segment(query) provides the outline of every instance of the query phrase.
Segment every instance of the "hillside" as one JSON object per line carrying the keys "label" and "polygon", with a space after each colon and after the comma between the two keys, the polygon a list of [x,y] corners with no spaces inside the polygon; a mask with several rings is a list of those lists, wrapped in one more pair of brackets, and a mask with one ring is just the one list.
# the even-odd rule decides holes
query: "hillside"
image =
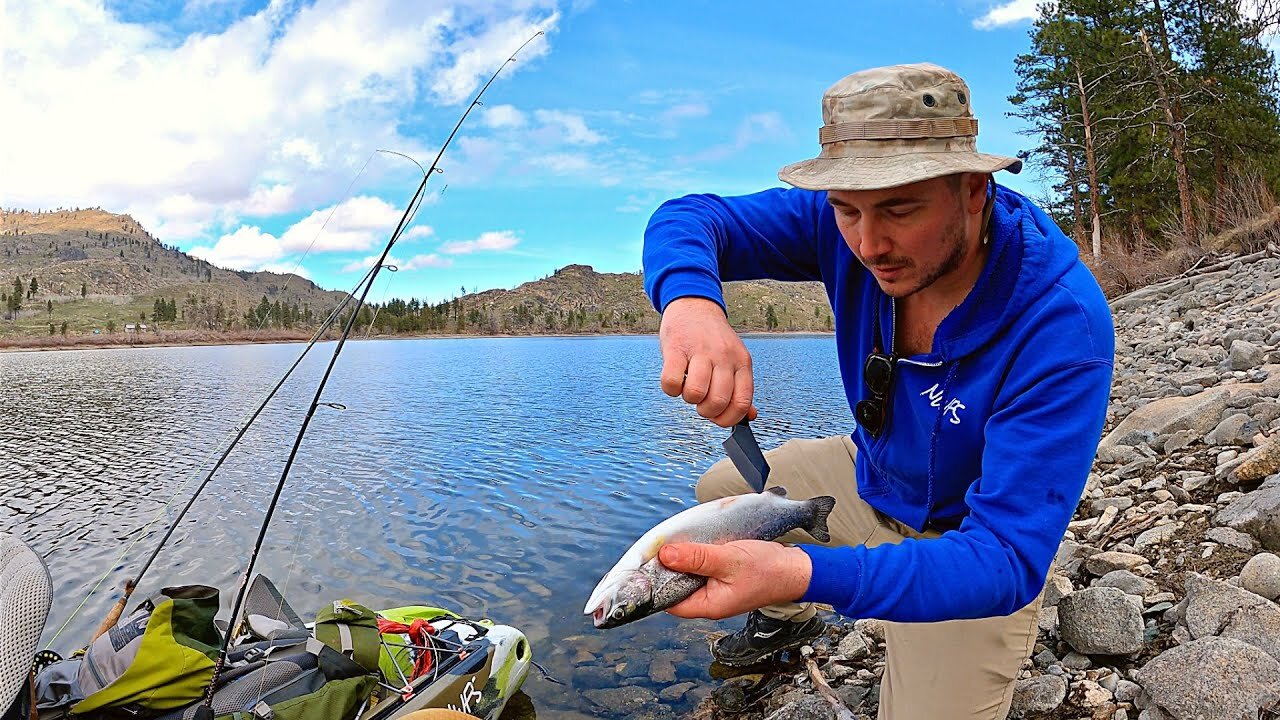
{"label": "hillside", "polygon": [[[262,312],[270,329],[303,331],[312,328],[343,296],[342,292],[324,290],[296,275],[226,270],[160,242],[131,217],[95,209],[45,211],[0,211],[0,337],[11,343],[63,334],[73,343],[77,335],[110,336],[122,333],[127,323],[147,323],[149,332],[197,331],[235,335],[249,329],[248,312]],[[549,276],[509,290],[496,289],[473,293],[432,305],[413,300],[393,300],[365,310],[361,325],[381,334],[407,333],[526,334],[622,332],[656,332],[659,320],[643,291],[643,277],[634,273],[598,273],[586,265],[568,265]],[[731,322],[742,331],[825,331],[831,329],[831,313],[821,284],[753,281],[725,284]],[[11,300],[18,286],[22,286],[15,311]]]}
{"label": "hillside", "polygon": [[[512,290],[495,289],[464,296],[456,300],[464,320],[463,326],[474,332],[532,333],[543,332],[657,332],[660,318],[643,291],[643,277],[635,273],[599,273],[585,265],[569,265],[542,279],[525,283]],[[773,281],[728,282],[724,286],[731,324],[741,331],[829,331],[831,314],[824,288],[818,283],[785,283]],[[447,308],[455,330],[457,315],[451,305]]]}
{"label": "hillside", "polygon": [[[49,335],[51,323],[59,333],[72,334],[123,328],[124,324],[141,321],[166,328],[233,329],[264,296],[290,309],[290,318],[326,312],[344,295],[322,289],[302,277],[268,272],[242,272],[222,269],[160,242],[131,217],[94,209],[39,212],[0,210],[0,336]],[[172,320],[157,314],[157,300],[172,309]],[[16,279],[23,287],[15,313],[12,302]]]}

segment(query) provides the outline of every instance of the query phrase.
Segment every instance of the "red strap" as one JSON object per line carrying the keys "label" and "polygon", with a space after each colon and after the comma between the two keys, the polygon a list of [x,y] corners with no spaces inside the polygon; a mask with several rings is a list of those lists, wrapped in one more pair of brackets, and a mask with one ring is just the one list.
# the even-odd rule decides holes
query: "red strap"
{"label": "red strap", "polygon": [[406,634],[411,643],[420,647],[410,681],[414,680],[428,673],[432,667],[434,654],[428,641],[429,635],[434,635],[438,631],[425,619],[414,619],[410,625],[382,618],[378,618],[378,631],[383,634]]}

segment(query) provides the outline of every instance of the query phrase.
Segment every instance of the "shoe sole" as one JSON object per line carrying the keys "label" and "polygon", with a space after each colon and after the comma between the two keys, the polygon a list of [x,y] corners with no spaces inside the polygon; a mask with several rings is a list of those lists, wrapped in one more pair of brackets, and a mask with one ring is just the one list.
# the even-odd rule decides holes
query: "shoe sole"
{"label": "shoe sole", "polygon": [[727,667],[738,669],[766,663],[781,653],[791,650],[795,650],[816,640],[821,637],[823,628],[820,628],[818,632],[792,645],[782,647],[760,654],[732,660],[727,660],[717,655],[715,651],[715,639],[710,644],[712,657],[715,661]]}
{"label": "shoe sole", "polygon": [[21,540],[12,534],[0,532],[0,627],[5,629],[0,635],[0,712],[9,707],[22,689],[26,687],[39,641],[52,603],[52,582],[46,566],[39,556]]}

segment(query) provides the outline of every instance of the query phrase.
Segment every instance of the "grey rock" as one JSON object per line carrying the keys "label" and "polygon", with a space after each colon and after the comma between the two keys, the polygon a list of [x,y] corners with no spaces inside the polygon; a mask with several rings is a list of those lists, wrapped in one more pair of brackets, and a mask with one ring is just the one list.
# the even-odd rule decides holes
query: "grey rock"
{"label": "grey rock", "polygon": [[1092,662],[1087,656],[1075,651],[1071,651],[1062,658],[1061,664],[1068,669],[1080,671],[1086,670],[1092,667]]}
{"label": "grey rock", "polygon": [[[1168,455],[1187,447],[1199,439],[1199,435],[1193,431],[1189,430],[1182,430],[1172,434],[1165,441],[1163,447],[1164,453]],[[1195,388],[1193,392],[1198,392],[1200,388]],[[1188,395],[1193,393],[1183,393]]]}
{"label": "grey rock", "polygon": [[1109,551],[1096,554],[1085,561],[1085,568],[1094,575],[1101,576],[1118,569],[1131,570],[1149,562],[1146,557],[1137,554],[1115,551]]}
{"label": "grey rock", "polygon": [[1116,444],[1108,446],[1100,446],[1097,450],[1095,457],[1096,462],[1102,464],[1125,464],[1139,460],[1142,456],[1135,447],[1127,444]]}
{"label": "grey rock", "polygon": [[1228,363],[1232,370],[1249,370],[1261,365],[1263,361],[1264,348],[1244,340],[1233,340],[1228,351]]}
{"label": "grey rock", "polygon": [[1009,713],[1009,718],[1026,718],[1049,713],[1057,709],[1065,699],[1068,687],[1067,683],[1062,677],[1054,675],[1043,675],[1019,680],[1015,686],[1013,698]]}
{"label": "grey rock", "polygon": [[1042,602],[1042,606],[1047,607],[1051,607],[1057,605],[1061,598],[1073,592],[1074,588],[1069,578],[1057,573],[1053,573],[1049,579],[1046,585]]}
{"label": "grey rock", "polygon": [[1204,638],[1166,651],[1149,662],[1139,670],[1137,680],[1156,705],[1174,720],[1236,720],[1259,717],[1263,708],[1280,699],[1280,662],[1258,649],[1241,641],[1222,638]]}
{"label": "grey rock", "polygon": [[1053,636],[1057,635],[1059,631],[1059,609],[1057,605],[1046,607],[1042,606],[1038,611],[1037,624],[1040,631],[1048,635]]}
{"label": "grey rock", "polygon": [[1139,534],[1134,543],[1135,549],[1141,549],[1165,543],[1172,539],[1178,528],[1175,524],[1170,523],[1153,527]]}
{"label": "grey rock", "polygon": [[686,694],[698,685],[692,682],[683,682],[664,687],[659,693],[659,699],[663,701],[672,703],[677,702],[684,698]]}
{"label": "grey rock", "polygon": [[859,660],[870,655],[872,651],[871,644],[865,636],[855,628],[846,634],[838,643],[837,652],[849,660]]}
{"label": "grey rock", "polygon": [[1232,547],[1249,552],[1253,551],[1255,543],[1251,536],[1228,527],[1213,527],[1205,533],[1206,540],[1216,542],[1222,545]]}
{"label": "grey rock", "polygon": [[1260,553],[1251,558],[1245,565],[1240,574],[1241,588],[1273,601],[1280,599],[1280,557],[1270,553]]}
{"label": "grey rock", "polygon": [[807,695],[799,700],[788,703],[766,717],[766,720],[831,720],[834,714],[830,704],[820,697],[815,695]]}
{"label": "grey rock", "polygon": [[1246,413],[1237,413],[1227,417],[1219,423],[1205,437],[1205,443],[1212,446],[1251,445],[1253,436],[1259,432],[1260,426]]}
{"label": "grey rock", "polygon": [[1242,607],[1230,616],[1227,627],[1220,633],[1219,637],[1241,640],[1260,649],[1280,661],[1280,608],[1268,601],[1266,604]]}
{"label": "grey rock", "polygon": [[1132,506],[1134,502],[1132,498],[1128,496],[1119,496],[1117,497],[1105,498],[1093,501],[1090,506],[1092,511],[1091,515],[1101,515],[1108,507],[1114,507],[1121,511],[1125,510]]}
{"label": "grey rock", "polygon": [[1159,590],[1153,581],[1138,576],[1127,570],[1115,570],[1105,575],[1094,583],[1094,587],[1113,587],[1121,589],[1127,594],[1145,597],[1154,594]]}
{"label": "grey rock", "polygon": [[669,707],[664,705],[658,705],[651,707],[645,707],[638,711],[627,715],[623,720],[677,720],[677,716],[673,710]]}
{"label": "grey rock", "polygon": [[1137,697],[1142,691],[1141,686],[1129,680],[1119,679],[1113,692],[1117,702],[1134,702]]}
{"label": "grey rock", "polygon": [[1062,599],[1058,606],[1061,637],[1074,649],[1083,654],[1126,655],[1138,652],[1143,647],[1144,627],[1140,610],[1127,600],[1125,591],[1112,587],[1092,587],[1077,591]]}
{"label": "grey rock", "polygon": [[1193,639],[1197,639],[1217,635],[1226,628],[1237,611],[1242,608],[1270,604],[1268,600],[1251,592],[1194,572],[1188,572],[1185,577],[1187,605],[1183,614],[1185,623]]}
{"label": "grey rock", "polygon": [[650,690],[639,686],[625,686],[625,687],[585,690],[582,694],[595,704],[612,711],[619,712],[633,712],[649,704],[657,704],[657,695]]}
{"label": "grey rock", "polygon": [[1232,502],[1215,516],[1214,523],[1247,533],[1252,536],[1265,548],[1273,552],[1280,552],[1280,484],[1268,485],[1269,481],[1264,485]]}
{"label": "grey rock", "polygon": [[845,685],[834,689],[836,696],[848,707],[852,710],[856,710],[871,692],[870,688],[857,685]]}
{"label": "grey rock", "polygon": [[1216,425],[1227,405],[1230,393],[1220,390],[1214,390],[1187,397],[1171,397],[1153,401],[1131,413],[1122,421],[1102,440],[1101,445],[1114,445],[1132,431],[1143,430],[1160,435],[1169,434],[1183,430],[1192,430],[1201,435],[1206,434]]}
{"label": "grey rock", "polygon": [[860,619],[855,622],[855,628],[868,638],[880,643],[885,642],[884,625],[882,621],[874,619]]}

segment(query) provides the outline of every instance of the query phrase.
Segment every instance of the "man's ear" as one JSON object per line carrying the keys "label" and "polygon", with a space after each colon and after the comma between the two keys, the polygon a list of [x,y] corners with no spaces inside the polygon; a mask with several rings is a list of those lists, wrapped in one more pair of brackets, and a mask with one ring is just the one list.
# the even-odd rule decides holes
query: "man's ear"
{"label": "man's ear", "polygon": [[977,215],[982,213],[987,195],[987,190],[991,175],[987,173],[965,173],[963,180],[965,192],[965,200],[966,210],[969,214]]}

